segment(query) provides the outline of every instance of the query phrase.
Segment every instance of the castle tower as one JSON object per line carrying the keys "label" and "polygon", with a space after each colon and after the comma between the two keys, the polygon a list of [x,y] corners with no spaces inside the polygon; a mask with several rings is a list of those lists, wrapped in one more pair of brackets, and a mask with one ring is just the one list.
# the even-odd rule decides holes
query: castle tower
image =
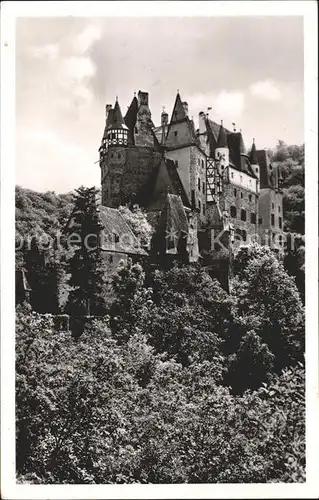
{"label": "castle tower", "polygon": [[193,121],[188,116],[188,103],[182,100],[178,91],[174,106],[164,144],[166,157],[174,161],[180,178],[188,198],[192,201],[192,207],[197,209],[199,220],[199,224],[205,220],[206,212],[206,156],[200,145],[199,140],[196,135]]}
{"label": "castle tower", "polygon": [[123,118],[118,100],[117,98],[113,109],[110,105],[106,105],[106,123],[101,146],[99,150],[100,154],[101,181],[102,193],[102,198],[101,203],[105,206],[117,206],[119,201],[121,178],[126,160],[126,150],[128,143],[128,129]]}
{"label": "castle tower", "polygon": [[223,122],[221,122],[221,124],[218,137],[216,150],[215,151],[215,158],[217,165],[219,175],[222,175],[225,168],[228,167],[229,163],[229,151],[226,132],[223,126]]}
{"label": "castle tower", "polygon": [[260,169],[260,182],[259,205],[259,227],[258,225],[260,240],[261,244],[267,245],[274,249],[282,256],[284,251],[283,211],[283,194],[279,184],[279,175],[278,168],[271,165],[266,150],[257,150],[256,155]]}
{"label": "castle tower", "polygon": [[137,99],[137,110],[136,123],[134,131],[134,144],[137,146],[148,147],[153,148],[154,144],[154,139],[152,131],[154,125],[151,118],[151,112],[149,106],[149,94],[143,91],[139,91]]}
{"label": "castle tower", "polygon": [[258,162],[257,153],[255,142],[255,139],[253,139],[253,142],[249,157],[249,162],[250,160],[251,167],[256,176],[258,180],[257,185],[257,192],[259,192],[260,174],[259,166]]}

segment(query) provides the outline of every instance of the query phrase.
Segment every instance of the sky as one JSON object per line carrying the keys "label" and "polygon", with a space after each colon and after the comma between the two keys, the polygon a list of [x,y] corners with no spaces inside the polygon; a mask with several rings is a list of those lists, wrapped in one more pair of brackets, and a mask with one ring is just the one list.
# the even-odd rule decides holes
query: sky
{"label": "sky", "polygon": [[257,148],[273,148],[279,139],[291,144],[304,143],[303,42],[303,21],[301,17],[250,17],[195,17],[183,18],[95,17],[19,18],[16,27],[16,183],[21,186],[40,191],[68,192],[82,185],[91,186],[100,184],[98,152],[105,124],[105,104],[114,104],[117,95],[124,116],[134,94],[140,90],[148,92],[153,122],[159,126],[162,106],[171,114],[177,91],[189,105],[189,113],[198,127],[198,113],[210,107],[209,117],[218,123],[223,118],[225,127],[242,130],[245,144],[248,149],[255,138]]}

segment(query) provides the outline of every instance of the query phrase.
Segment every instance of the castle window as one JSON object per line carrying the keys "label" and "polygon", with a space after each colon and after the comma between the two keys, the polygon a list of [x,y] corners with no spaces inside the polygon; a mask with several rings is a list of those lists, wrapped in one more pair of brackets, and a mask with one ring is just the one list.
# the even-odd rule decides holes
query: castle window
{"label": "castle window", "polygon": [[243,230],[241,231],[241,235],[242,237],[244,242],[246,242],[247,238],[247,234],[245,230]]}
{"label": "castle window", "polygon": [[203,204],[203,214],[205,217],[206,209],[205,204]]}
{"label": "castle window", "polygon": [[237,189],[234,189],[234,195],[236,198],[237,194]]}
{"label": "castle window", "polygon": [[282,246],[282,237],[283,236],[279,235],[279,245]]}
{"label": "castle window", "polygon": [[202,165],[202,168],[204,168],[204,160],[201,161]]}
{"label": "castle window", "polygon": [[135,134],[138,134],[138,130],[136,126],[135,129]]}
{"label": "castle window", "polygon": [[236,218],[237,216],[237,210],[235,206],[231,206],[230,209],[230,214],[232,218]]}
{"label": "castle window", "polygon": [[198,207],[200,213],[201,211],[201,203],[199,199],[198,203]]}
{"label": "castle window", "polygon": [[249,218],[251,218],[251,222],[252,224],[256,224],[256,215],[255,213],[251,213],[251,217]]}
{"label": "castle window", "polygon": [[279,228],[282,229],[282,219],[283,218],[279,217]]}
{"label": "castle window", "polygon": [[110,255],[109,258],[109,262],[112,263],[113,261],[113,255]]}
{"label": "castle window", "polygon": [[199,176],[198,178],[198,188],[199,192],[201,188],[201,182]]}
{"label": "castle window", "polygon": [[178,167],[178,160],[175,160],[175,166]]}
{"label": "castle window", "polygon": [[241,198],[243,198],[243,193],[241,193]]}
{"label": "castle window", "polygon": [[281,212],[281,208],[279,204],[278,209],[279,214]]}
{"label": "castle window", "polygon": [[176,137],[178,135],[178,131],[174,131],[174,136]]}
{"label": "castle window", "polygon": [[231,177],[233,180],[234,176],[234,173],[232,171],[231,173]]}
{"label": "castle window", "polygon": [[242,221],[246,221],[247,217],[247,215],[246,210],[242,209],[241,210],[241,219]]}
{"label": "castle window", "polygon": [[204,195],[205,193],[205,184],[203,181],[202,186],[202,191]]}
{"label": "castle window", "polygon": [[262,220],[261,216],[258,220],[258,222],[261,226],[262,222]]}
{"label": "castle window", "polygon": [[250,203],[252,200],[252,196],[253,195],[249,194],[249,199]]}
{"label": "castle window", "polygon": [[120,242],[119,241],[119,235],[117,233],[113,233],[114,241],[116,243]]}
{"label": "castle window", "polygon": [[272,209],[274,209],[274,203],[272,203]]}
{"label": "castle window", "polygon": [[274,226],[275,224],[275,218],[274,214],[271,214],[271,225]]}

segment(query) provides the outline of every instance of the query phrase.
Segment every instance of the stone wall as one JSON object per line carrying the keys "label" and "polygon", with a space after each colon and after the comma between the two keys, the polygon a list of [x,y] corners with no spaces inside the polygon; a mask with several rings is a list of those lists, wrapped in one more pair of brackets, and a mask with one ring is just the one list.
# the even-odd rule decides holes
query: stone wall
{"label": "stone wall", "polygon": [[283,194],[270,188],[264,188],[260,190],[259,203],[259,235],[262,244],[267,244],[272,246],[273,242],[278,244],[283,247],[283,244],[281,245],[279,236],[283,236]]}
{"label": "stone wall", "polygon": [[[224,184],[224,192],[221,201],[221,210],[226,211],[229,215],[229,220],[235,229],[235,233],[240,234],[240,231],[245,231],[249,242],[249,238],[256,241],[256,235],[258,235],[258,196],[252,192],[240,187],[232,185],[231,183]],[[242,220],[241,213],[244,209],[246,213],[246,220]],[[231,207],[236,208],[236,217],[232,216]]]}
{"label": "stone wall", "polygon": [[191,149],[190,160],[190,175],[191,189],[194,190],[195,196],[195,204],[198,211],[198,219],[199,227],[205,222],[206,218],[206,158],[205,154],[200,151],[198,147],[192,145]]}
{"label": "stone wall", "polygon": [[151,148],[130,146],[126,147],[110,147],[107,153],[105,164],[102,165],[102,181],[102,204],[111,207],[116,208],[120,205],[124,205],[131,202],[148,180],[161,159],[161,154],[152,150]]}

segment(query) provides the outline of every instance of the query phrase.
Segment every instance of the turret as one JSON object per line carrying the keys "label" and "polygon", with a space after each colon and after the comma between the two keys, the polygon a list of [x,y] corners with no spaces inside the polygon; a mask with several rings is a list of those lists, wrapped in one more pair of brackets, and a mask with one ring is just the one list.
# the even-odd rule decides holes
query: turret
{"label": "turret", "polygon": [[206,124],[206,116],[204,112],[202,110],[199,114],[199,134],[205,134],[207,133]]}
{"label": "turret", "polygon": [[168,126],[169,115],[168,114],[165,110],[164,106],[163,109],[161,116],[161,124],[162,130],[161,143],[164,144],[167,132]]}
{"label": "turret", "polygon": [[215,150],[215,159],[218,163],[218,167],[220,171],[220,174],[229,164],[229,151],[226,132],[223,126],[223,121],[221,121],[221,125],[219,131],[218,139],[217,142],[217,146]]}
{"label": "turret", "polygon": [[260,175],[260,170],[258,162],[257,152],[255,143],[255,139],[253,139],[253,142],[251,150],[249,155],[249,159],[251,167],[253,171],[257,177],[258,181],[257,182],[257,192],[259,191]]}
{"label": "turret", "polygon": [[114,108],[115,109],[110,108],[110,104],[106,106],[107,114],[106,125],[104,134],[103,138],[103,142],[106,147],[117,146],[127,146],[128,142],[128,128],[125,124],[117,97]]}

